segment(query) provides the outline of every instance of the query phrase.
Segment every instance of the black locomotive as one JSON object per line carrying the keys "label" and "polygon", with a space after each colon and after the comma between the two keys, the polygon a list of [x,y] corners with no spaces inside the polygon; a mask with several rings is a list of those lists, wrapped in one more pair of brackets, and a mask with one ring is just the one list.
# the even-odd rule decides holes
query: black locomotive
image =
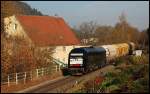
{"label": "black locomotive", "polygon": [[72,50],[71,51],[69,54],[68,64],[68,68],[71,75],[84,74],[88,72],[92,71],[104,66],[105,64],[106,66],[106,53],[105,49],[101,47],[97,48],[93,47],[82,47],[80,48],[76,48]]}

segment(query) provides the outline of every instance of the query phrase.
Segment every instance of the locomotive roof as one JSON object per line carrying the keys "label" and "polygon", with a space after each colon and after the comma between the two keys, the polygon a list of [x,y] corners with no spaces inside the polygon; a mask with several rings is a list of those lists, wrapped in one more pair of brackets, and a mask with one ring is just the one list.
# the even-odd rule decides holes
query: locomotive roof
{"label": "locomotive roof", "polygon": [[83,47],[79,48],[76,48],[71,51],[71,52],[78,53],[105,53],[105,49],[101,47]]}

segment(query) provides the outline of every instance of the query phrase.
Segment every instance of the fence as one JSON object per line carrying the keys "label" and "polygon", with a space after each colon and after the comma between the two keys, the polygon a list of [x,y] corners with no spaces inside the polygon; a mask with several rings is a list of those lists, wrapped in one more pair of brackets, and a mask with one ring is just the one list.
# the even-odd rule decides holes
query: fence
{"label": "fence", "polygon": [[24,85],[27,81],[32,80],[35,78],[37,78],[41,77],[45,75],[52,74],[53,73],[61,70],[61,67],[57,65],[56,66],[43,68],[38,69],[31,71],[22,72],[9,74],[9,75],[4,78],[1,79],[1,85],[6,85],[6,83],[9,87],[11,83],[12,84],[16,84],[17,86],[18,83],[22,83],[23,81]]}

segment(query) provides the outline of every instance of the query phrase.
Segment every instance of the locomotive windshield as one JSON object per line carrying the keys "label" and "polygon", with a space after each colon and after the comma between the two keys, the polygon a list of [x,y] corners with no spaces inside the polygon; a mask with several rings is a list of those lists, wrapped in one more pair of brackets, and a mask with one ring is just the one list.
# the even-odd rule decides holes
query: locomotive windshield
{"label": "locomotive windshield", "polygon": [[70,66],[82,66],[83,64],[83,53],[74,53],[70,54]]}

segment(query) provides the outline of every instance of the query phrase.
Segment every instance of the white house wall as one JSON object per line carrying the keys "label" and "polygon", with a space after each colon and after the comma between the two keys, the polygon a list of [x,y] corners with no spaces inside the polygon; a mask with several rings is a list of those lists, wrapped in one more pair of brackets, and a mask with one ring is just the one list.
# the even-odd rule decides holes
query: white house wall
{"label": "white house wall", "polygon": [[[85,47],[87,46],[73,45],[72,46],[56,46],[56,47],[52,56],[52,57],[61,61],[65,63],[66,65],[68,62],[68,57],[69,53],[72,49],[81,47]],[[63,48],[65,47],[65,49]]]}
{"label": "white house wall", "polygon": [[15,16],[12,16],[4,18],[4,31],[8,34],[7,37],[12,36],[17,36],[28,40],[30,43],[31,45],[32,41],[31,42],[30,38],[28,38],[28,36],[25,32],[23,28],[20,23]]}

